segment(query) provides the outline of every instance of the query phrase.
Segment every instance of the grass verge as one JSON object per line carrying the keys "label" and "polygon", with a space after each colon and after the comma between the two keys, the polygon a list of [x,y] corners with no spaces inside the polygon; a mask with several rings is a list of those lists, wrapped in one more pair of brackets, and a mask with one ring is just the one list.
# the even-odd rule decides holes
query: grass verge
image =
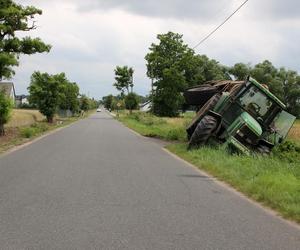
{"label": "grass verge", "polygon": [[157,117],[147,113],[137,112],[132,113],[134,114],[128,114],[123,112],[119,114],[118,120],[125,124],[128,127],[136,131],[144,136],[160,138],[161,139],[173,141],[173,140],[180,141],[186,141],[186,133],[185,129],[186,125],[190,122],[192,118],[192,114],[187,114],[179,118],[163,118]]}
{"label": "grass verge", "polygon": [[187,151],[186,146],[186,137],[185,128],[192,118],[193,114],[186,115],[180,118],[159,118],[152,115],[138,112],[131,114],[121,113],[118,119],[130,128],[143,135],[176,141],[176,143],[168,145],[167,149],[182,158],[219,179],[229,184],[249,197],[279,212],[283,217],[288,218],[300,223],[300,148],[299,144],[300,140],[299,126],[300,122],[296,122],[289,135],[290,140],[274,149],[272,155],[268,156],[252,156],[234,155],[227,153],[224,149],[218,148],[205,147],[197,150]]}

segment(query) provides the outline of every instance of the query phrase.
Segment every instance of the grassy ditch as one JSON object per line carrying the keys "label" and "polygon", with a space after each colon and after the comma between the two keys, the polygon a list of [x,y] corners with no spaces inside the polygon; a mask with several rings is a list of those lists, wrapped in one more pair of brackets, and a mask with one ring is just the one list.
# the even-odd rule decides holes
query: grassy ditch
{"label": "grassy ditch", "polygon": [[[22,109],[20,113],[17,109],[14,113],[10,122],[5,128],[6,133],[4,137],[0,137],[0,154],[16,146],[18,146],[28,142],[46,133],[56,129],[62,127],[66,126],[78,120],[86,117],[95,111],[94,110],[86,113],[83,117],[76,117],[64,118],[56,117],[55,122],[52,124],[47,123],[41,114],[37,111],[23,111]],[[21,120],[23,116],[24,120]]]}
{"label": "grassy ditch", "polygon": [[184,141],[186,140],[186,135],[185,128],[192,118],[194,114],[186,114],[179,118],[162,118],[154,116],[148,113],[136,112],[129,114],[124,112],[119,114],[119,118],[118,119],[128,127],[136,131],[144,136],[150,137],[154,137],[166,140]]}
{"label": "grassy ditch", "polygon": [[219,179],[228,183],[235,188],[255,200],[277,211],[286,218],[291,219],[300,223],[300,132],[299,121],[297,121],[290,133],[288,141],[280,146],[274,149],[272,155],[268,156],[253,156],[233,155],[220,148],[205,147],[197,150],[187,151],[186,146],[186,140],[185,127],[192,118],[193,114],[186,115],[179,118],[159,118],[149,114],[137,113],[130,115],[124,113],[120,115],[119,120],[127,126],[143,135],[176,141],[177,142],[167,146],[167,149],[201,169],[206,171]]}

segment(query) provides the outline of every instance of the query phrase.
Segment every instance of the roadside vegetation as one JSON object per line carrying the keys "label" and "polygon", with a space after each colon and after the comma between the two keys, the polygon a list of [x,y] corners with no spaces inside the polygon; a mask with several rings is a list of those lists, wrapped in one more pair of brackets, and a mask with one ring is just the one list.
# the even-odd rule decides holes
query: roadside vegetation
{"label": "roadside vegetation", "polygon": [[300,134],[299,119],[295,124],[290,133],[287,141],[273,150],[273,153],[269,156],[254,156],[232,155],[222,148],[214,147],[205,147],[195,150],[187,150],[187,143],[185,128],[195,114],[187,113],[176,118],[158,117],[148,113],[144,113],[135,111],[132,115],[127,112],[120,112],[118,119],[128,127],[145,136],[154,137],[170,141],[167,149],[201,169],[206,171],[220,180],[224,181],[253,199],[271,208],[276,210],[284,217],[300,222]]}

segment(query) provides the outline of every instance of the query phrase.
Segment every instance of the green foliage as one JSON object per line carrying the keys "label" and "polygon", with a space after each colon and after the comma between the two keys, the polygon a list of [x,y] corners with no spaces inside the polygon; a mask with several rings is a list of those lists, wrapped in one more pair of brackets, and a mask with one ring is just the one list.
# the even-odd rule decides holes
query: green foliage
{"label": "green foliage", "polygon": [[109,95],[102,98],[104,107],[108,110],[111,110],[112,109],[113,95]]}
{"label": "green foliage", "polygon": [[158,117],[149,113],[139,112],[135,112],[128,115],[121,114],[119,118],[125,125],[145,136],[159,138],[172,141],[172,140],[181,141],[186,141],[186,133],[185,128],[183,124],[191,119],[190,117],[184,118],[182,123],[171,122],[169,119],[165,118]]}
{"label": "green foliage", "polygon": [[124,99],[119,98],[115,97],[113,97],[112,101],[111,110],[124,110],[125,108],[125,103]]}
{"label": "green foliage", "polygon": [[3,136],[4,134],[4,124],[8,122],[11,114],[12,108],[13,107],[12,100],[8,97],[6,96],[4,92],[0,91],[0,136]]}
{"label": "green foliage", "polygon": [[77,84],[71,82],[66,78],[65,74],[59,74],[61,75],[57,75],[57,79],[60,83],[60,93],[59,108],[63,110],[69,110],[74,113],[80,112],[79,111],[79,98],[78,100],[79,92],[79,88]]}
{"label": "green foliage", "polygon": [[249,77],[251,70],[251,66],[248,64],[240,63],[236,63],[234,66],[229,69],[229,73],[235,76],[236,80],[245,80],[248,75]]}
{"label": "green foliage", "polygon": [[49,130],[49,126],[47,124],[43,123],[36,123],[29,127],[26,127],[20,128],[20,133],[22,137],[27,138],[31,138]]}
{"label": "green foliage", "polygon": [[184,102],[183,96],[181,94],[184,90],[186,86],[185,84],[185,80],[184,76],[180,73],[178,69],[171,67],[173,68],[163,70],[163,79],[158,81],[153,85],[156,86],[155,94],[153,95],[153,99],[152,108],[155,114],[161,116],[166,116],[173,117],[178,116],[179,110]]}
{"label": "green foliage", "polygon": [[191,49],[183,42],[182,35],[171,32],[167,32],[169,33],[158,35],[159,44],[152,44],[149,49],[150,51],[145,58],[147,62],[147,74],[149,78],[153,79],[154,83],[153,102],[153,111],[156,115],[163,116],[176,116],[183,103],[182,93],[186,87],[202,83],[209,80],[218,79],[229,79],[229,75],[226,68],[222,66],[215,60],[211,60],[205,56],[195,55],[194,51]]}
{"label": "green foliage", "polygon": [[87,97],[86,95],[81,95],[81,97],[79,101],[80,105],[79,105],[81,110],[86,111],[93,109],[94,109],[98,108],[99,104],[95,99]]}
{"label": "green foliage", "polygon": [[90,109],[90,106],[89,99],[86,95],[82,95],[80,99],[80,108],[81,110],[86,111]]}
{"label": "green foliage", "polygon": [[56,111],[59,105],[60,101],[61,88],[61,84],[60,80],[66,76],[62,73],[57,75],[50,75],[47,73],[34,72],[31,78],[31,82],[28,88],[30,95],[29,99],[30,103],[37,106],[41,113],[47,117],[48,122],[53,122],[53,118]]}
{"label": "green foliage", "polygon": [[125,98],[125,105],[126,109],[133,110],[138,108],[139,102],[139,98],[137,94],[133,93],[129,93]]}
{"label": "green foliage", "polygon": [[125,89],[127,92],[128,95],[131,87],[131,91],[132,93],[133,85],[133,76],[134,70],[130,67],[126,66],[120,67],[122,66],[117,66],[115,70],[115,81],[114,85],[116,88],[116,89],[120,91],[124,94]]}
{"label": "green foliage", "polygon": [[25,7],[10,0],[6,0],[4,1],[0,1],[0,68],[0,79],[5,78],[10,78],[14,74],[13,67],[18,65],[19,54],[25,54],[29,55],[32,54],[46,52],[50,52],[51,46],[44,43],[38,38],[29,38],[31,37],[17,38],[16,36],[16,32],[26,32],[32,30],[36,28],[34,19],[35,15],[41,15],[42,11],[32,6]]}
{"label": "green foliage", "polygon": [[297,163],[297,161],[300,165],[300,145],[295,142],[289,141],[285,141],[284,143],[280,144],[274,148],[272,152],[274,156],[275,156],[281,159],[284,159],[289,162],[293,163]]}

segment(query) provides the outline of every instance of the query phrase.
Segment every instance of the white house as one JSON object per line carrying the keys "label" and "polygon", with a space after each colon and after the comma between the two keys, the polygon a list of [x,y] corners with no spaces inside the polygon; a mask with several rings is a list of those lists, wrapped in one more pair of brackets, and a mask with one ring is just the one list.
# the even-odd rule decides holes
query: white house
{"label": "white house", "polygon": [[0,91],[4,92],[6,96],[10,97],[12,100],[15,105],[15,99],[16,97],[14,85],[12,82],[0,82]]}

